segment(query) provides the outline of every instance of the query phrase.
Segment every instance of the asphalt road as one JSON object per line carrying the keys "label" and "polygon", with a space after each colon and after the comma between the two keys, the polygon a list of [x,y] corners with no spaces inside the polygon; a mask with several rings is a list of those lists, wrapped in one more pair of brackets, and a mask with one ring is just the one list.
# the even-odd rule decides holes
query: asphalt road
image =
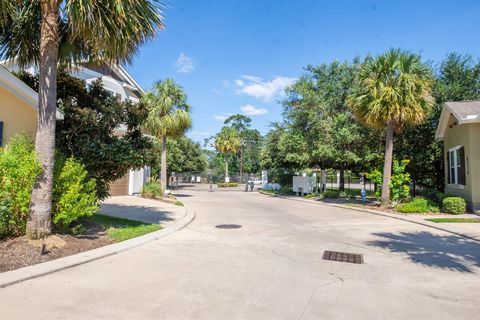
{"label": "asphalt road", "polygon": [[[480,319],[480,244],[451,234],[407,222],[361,212],[270,197],[255,193],[196,190],[182,190],[182,200],[196,212],[197,218],[187,228],[164,238],[113,256],[11,286],[0,290],[0,319],[191,319],[423,319]],[[355,264],[322,260],[323,250],[363,254],[365,264]],[[236,224],[242,227],[235,229],[218,229],[218,224]]]}

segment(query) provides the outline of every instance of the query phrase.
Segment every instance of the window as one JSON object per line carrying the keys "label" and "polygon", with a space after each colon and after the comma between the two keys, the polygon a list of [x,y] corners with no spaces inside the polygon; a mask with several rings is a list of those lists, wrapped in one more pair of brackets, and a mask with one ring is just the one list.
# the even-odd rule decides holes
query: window
{"label": "window", "polygon": [[448,170],[448,183],[455,185],[465,185],[465,154],[463,146],[457,146],[457,147],[449,149],[447,156]]}

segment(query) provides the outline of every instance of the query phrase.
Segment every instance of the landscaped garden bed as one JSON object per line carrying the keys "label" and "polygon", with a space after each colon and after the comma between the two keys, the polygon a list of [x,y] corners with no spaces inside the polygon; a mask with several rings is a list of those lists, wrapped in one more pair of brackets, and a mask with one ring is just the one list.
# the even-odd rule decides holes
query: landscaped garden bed
{"label": "landscaped garden bed", "polygon": [[54,234],[48,237],[44,240],[30,240],[24,236],[4,239],[0,241],[0,272],[4,272],[56,259],[75,254],[136,237],[152,232],[160,230],[162,227],[158,224],[148,224],[136,221],[96,214],[90,217],[83,218],[70,230],[78,234]]}

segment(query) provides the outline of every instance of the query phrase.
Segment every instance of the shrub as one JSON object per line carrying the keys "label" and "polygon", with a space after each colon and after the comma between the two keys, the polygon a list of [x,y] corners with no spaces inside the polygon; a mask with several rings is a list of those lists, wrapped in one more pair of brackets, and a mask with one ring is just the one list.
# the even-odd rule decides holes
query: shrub
{"label": "shrub", "polygon": [[220,187],[237,187],[238,185],[238,183],[234,182],[226,182],[222,183],[217,183],[217,186]]}
{"label": "shrub", "polygon": [[148,181],[150,182],[146,183],[142,190],[142,196],[148,198],[159,198],[163,197],[163,193],[162,190],[161,185],[159,182],[155,181]]}
{"label": "shrub", "polygon": [[339,191],[333,190],[327,190],[321,194],[324,196],[322,197],[327,198],[338,198],[340,194]]}
{"label": "shrub", "polygon": [[[410,189],[409,184],[411,180],[410,175],[406,170],[407,165],[409,164],[410,160],[393,160],[392,173],[390,184],[390,199],[393,203],[397,203],[401,201],[410,197]],[[378,168],[369,173],[366,174],[367,178],[369,179],[377,185],[377,191],[375,195],[378,199],[381,195],[381,188],[383,181],[383,174]]]}
{"label": "shrub", "polygon": [[445,198],[449,196],[444,193],[433,189],[427,189],[421,192],[429,199],[433,201],[439,205],[442,205]]}
{"label": "shrub", "polygon": [[397,203],[402,200],[410,197],[410,189],[409,184],[411,181],[410,174],[406,170],[406,166],[409,164],[410,160],[404,160],[398,161],[393,161],[392,174],[390,185],[390,200],[395,203]]}
{"label": "shrub", "polygon": [[72,157],[66,159],[58,152],[55,165],[53,195],[52,222],[59,231],[65,231],[72,222],[83,216],[90,216],[94,214],[98,211],[98,199],[96,191],[96,180],[88,178],[88,173],[83,165],[77,160]]}
{"label": "shrub", "polygon": [[284,195],[293,195],[294,193],[292,189],[293,188],[287,185],[284,186],[282,186],[278,192],[279,194]]}
{"label": "shrub", "polygon": [[461,214],[466,212],[466,201],[461,197],[446,197],[443,201],[443,210],[448,213],[455,214]]}
{"label": "shrub", "polygon": [[33,186],[37,177],[41,172],[41,166],[36,156],[34,149],[34,143],[32,138],[26,134],[20,134],[11,138],[9,143],[4,150],[0,150],[0,238],[24,234],[28,217],[29,203]]}
{"label": "shrub", "polygon": [[418,213],[439,212],[439,209],[435,204],[428,200],[422,197],[415,197],[409,202],[399,204],[396,208],[397,211],[403,213]]}

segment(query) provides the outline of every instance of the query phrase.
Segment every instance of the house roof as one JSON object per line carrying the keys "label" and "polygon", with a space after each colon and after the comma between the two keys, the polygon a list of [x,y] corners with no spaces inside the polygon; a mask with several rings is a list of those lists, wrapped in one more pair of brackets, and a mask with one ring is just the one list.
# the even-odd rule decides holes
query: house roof
{"label": "house roof", "polygon": [[480,100],[471,100],[473,101],[450,102],[446,102],[444,103],[439,122],[437,128],[435,137],[440,140],[442,140],[444,136],[445,132],[447,128],[450,115],[455,117],[459,125],[471,123],[480,123]]}
{"label": "house roof", "polygon": [[19,99],[24,102],[35,110],[38,110],[38,95],[36,91],[35,91],[14,75],[8,71],[4,66],[0,66],[0,87],[4,88],[10,92]]}

